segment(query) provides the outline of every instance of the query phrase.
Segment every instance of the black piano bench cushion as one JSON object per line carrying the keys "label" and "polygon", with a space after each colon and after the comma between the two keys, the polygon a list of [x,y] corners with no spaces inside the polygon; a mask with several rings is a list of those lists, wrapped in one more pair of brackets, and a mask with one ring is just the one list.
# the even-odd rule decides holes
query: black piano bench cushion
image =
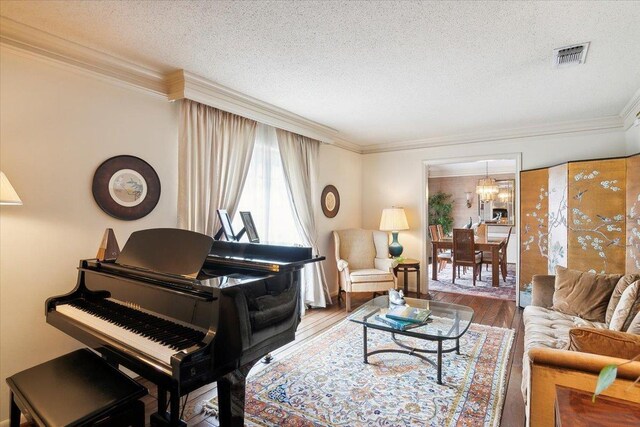
{"label": "black piano bench cushion", "polygon": [[[139,398],[147,394],[147,389],[109,364],[96,354],[87,349],[81,349],[20,372],[8,378],[7,382],[21,410],[40,425],[51,426],[84,425],[94,425],[107,416],[119,412],[121,417],[123,409],[142,402],[137,402]],[[144,419],[144,407],[142,407],[142,419]]]}
{"label": "black piano bench cushion", "polygon": [[249,313],[252,329],[254,331],[258,331],[277,324],[285,320],[289,320],[295,311],[298,302],[296,296],[296,287],[292,285],[285,291],[277,295],[265,295],[255,299],[255,304],[258,310],[250,310]]}

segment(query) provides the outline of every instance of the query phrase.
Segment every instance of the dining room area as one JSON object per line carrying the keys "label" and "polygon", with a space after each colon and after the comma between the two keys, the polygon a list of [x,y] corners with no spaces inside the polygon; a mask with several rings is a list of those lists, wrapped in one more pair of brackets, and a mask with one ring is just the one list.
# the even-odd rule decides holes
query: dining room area
{"label": "dining room area", "polygon": [[440,163],[427,165],[425,177],[427,229],[426,251],[429,261],[429,290],[433,291],[514,301],[518,298],[516,284],[518,249],[516,233],[517,215],[516,181],[517,159],[476,159],[452,163]]}

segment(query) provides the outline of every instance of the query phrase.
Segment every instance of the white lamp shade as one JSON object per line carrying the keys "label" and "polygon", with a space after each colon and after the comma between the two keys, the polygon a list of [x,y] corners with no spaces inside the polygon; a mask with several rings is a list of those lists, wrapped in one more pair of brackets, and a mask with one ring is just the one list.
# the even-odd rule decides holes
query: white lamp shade
{"label": "white lamp shade", "polygon": [[0,205],[22,205],[22,201],[7,178],[3,172],[0,172]]}
{"label": "white lamp shade", "polygon": [[403,208],[395,207],[383,209],[380,225],[380,231],[393,231],[408,230],[409,228],[406,216]]}

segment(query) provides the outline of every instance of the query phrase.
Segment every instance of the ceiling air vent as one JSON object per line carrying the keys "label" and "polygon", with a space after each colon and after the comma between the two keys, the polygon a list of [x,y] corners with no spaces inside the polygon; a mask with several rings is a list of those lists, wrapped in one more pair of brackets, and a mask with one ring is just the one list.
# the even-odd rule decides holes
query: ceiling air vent
{"label": "ceiling air vent", "polygon": [[552,66],[555,68],[561,68],[583,64],[585,61],[589,45],[589,41],[585,43],[568,46],[556,49],[553,50]]}

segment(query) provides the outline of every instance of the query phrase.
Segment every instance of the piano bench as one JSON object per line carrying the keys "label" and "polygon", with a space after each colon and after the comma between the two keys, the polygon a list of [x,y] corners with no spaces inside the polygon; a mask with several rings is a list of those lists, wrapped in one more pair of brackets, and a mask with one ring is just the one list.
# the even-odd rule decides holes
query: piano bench
{"label": "piano bench", "polygon": [[87,349],[81,349],[20,372],[6,379],[11,392],[10,427],[19,427],[21,411],[30,420],[40,426],[83,426],[87,425],[120,426],[145,426],[144,403],[139,399],[147,394],[147,389],[103,360],[100,356]]}

